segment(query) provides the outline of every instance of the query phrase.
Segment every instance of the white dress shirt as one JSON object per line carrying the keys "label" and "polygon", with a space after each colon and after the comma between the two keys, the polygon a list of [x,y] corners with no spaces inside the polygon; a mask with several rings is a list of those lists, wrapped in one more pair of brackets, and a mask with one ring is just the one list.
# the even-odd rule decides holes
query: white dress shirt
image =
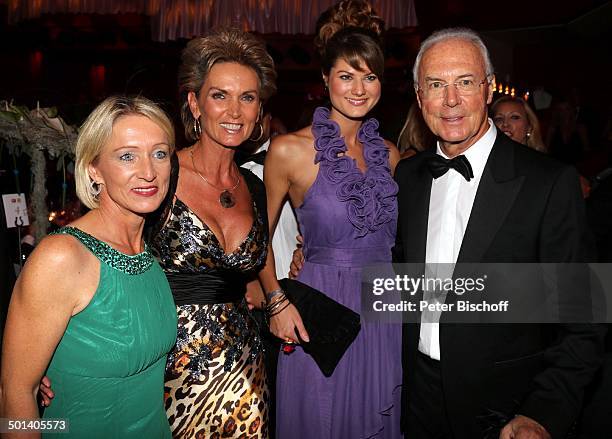
{"label": "white dress shirt", "polygon": [[[297,241],[298,229],[296,217],[289,201],[285,201],[282,208],[272,241],[272,247],[274,252],[275,260],[276,274],[278,279],[287,278],[293,253],[297,246]],[[264,166],[250,161],[244,163],[241,167],[249,170],[263,181],[263,174]],[[255,153],[267,150],[271,142],[267,140]]]}
{"label": "white dress shirt", "polygon": [[[487,161],[497,135],[497,131],[491,119],[488,119],[489,128],[483,136],[463,153],[470,163],[474,176],[469,182],[458,172],[452,168],[442,176],[433,180],[430,199],[425,262],[432,265],[427,267],[434,276],[445,278],[452,276],[452,265],[435,265],[439,264],[452,264],[456,263],[479,184]],[[435,314],[424,312],[421,319],[419,350],[433,359],[440,360],[441,356],[439,342],[439,313]],[[431,300],[434,295],[425,291],[423,300]],[[448,158],[442,151],[438,142],[437,153],[443,157]],[[438,295],[438,300],[444,302],[444,296]]]}

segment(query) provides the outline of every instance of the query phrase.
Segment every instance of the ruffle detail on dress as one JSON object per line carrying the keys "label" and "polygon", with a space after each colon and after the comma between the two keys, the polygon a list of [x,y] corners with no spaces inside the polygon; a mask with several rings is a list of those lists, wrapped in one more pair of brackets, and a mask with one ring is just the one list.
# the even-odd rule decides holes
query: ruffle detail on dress
{"label": "ruffle detail on dress", "polygon": [[337,186],[336,194],[339,201],[347,203],[347,218],[357,231],[357,235],[361,237],[378,230],[385,224],[396,219],[397,207],[395,200],[399,187],[391,177],[388,149],[378,132],[379,125],[376,119],[371,118],[364,122],[358,131],[358,140],[362,143],[364,159],[368,168],[364,174],[358,167],[354,159],[343,154],[348,150],[344,140],[341,136],[338,124],[329,118],[330,111],[324,107],[318,107],[315,111],[313,117],[312,132],[315,138],[314,145],[316,150],[315,163],[320,163],[320,171],[327,180]]}

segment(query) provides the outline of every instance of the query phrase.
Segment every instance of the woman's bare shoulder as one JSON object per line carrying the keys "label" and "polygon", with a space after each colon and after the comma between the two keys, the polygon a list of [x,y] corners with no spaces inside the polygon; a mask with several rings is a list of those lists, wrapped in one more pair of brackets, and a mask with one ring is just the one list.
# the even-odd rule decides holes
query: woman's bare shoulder
{"label": "woman's bare shoulder", "polygon": [[393,142],[386,139],[383,139],[385,144],[387,147],[389,151],[390,155],[390,157],[399,159],[400,155],[399,149],[397,147]]}
{"label": "woman's bare shoulder", "polygon": [[401,158],[400,152],[394,143],[388,140],[384,139],[384,142],[387,147],[389,151],[389,162],[391,169],[392,174],[394,174],[395,170],[395,168],[397,164]]}
{"label": "woman's bare shoulder", "polygon": [[271,154],[280,158],[290,159],[300,157],[305,154],[312,153],[312,147],[314,139],[309,126],[302,129],[291,133],[276,136],[272,141],[269,150]]}
{"label": "woman's bare shoulder", "polygon": [[82,243],[80,243],[77,238],[67,234],[54,234],[46,237],[38,244],[27,261],[33,260],[37,261],[39,259],[44,260],[49,266],[83,262],[83,257],[89,253]]}
{"label": "woman's bare shoulder", "polygon": [[32,298],[37,297],[44,301],[53,300],[60,297],[64,300],[69,300],[75,302],[80,299],[80,292],[76,285],[82,285],[84,279],[95,275],[95,271],[98,269],[97,260],[75,237],[63,234],[46,236],[36,247],[29,257],[20,275],[18,282],[20,294],[26,294]]}

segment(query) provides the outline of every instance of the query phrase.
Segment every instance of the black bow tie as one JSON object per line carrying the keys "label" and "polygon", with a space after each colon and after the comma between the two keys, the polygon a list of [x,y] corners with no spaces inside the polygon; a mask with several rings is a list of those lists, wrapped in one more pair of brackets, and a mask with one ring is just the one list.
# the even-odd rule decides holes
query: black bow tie
{"label": "black bow tie", "polygon": [[264,150],[259,152],[248,157],[248,161],[251,161],[255,163],[263,166],[267,152],[267,150]]}
{"label": "black bow tie", "polygon": [[264,150],[257,153],[250,155],[245,155],[241,154],[241,155],[236,157],[236,163],[240,166],[245,163],[252,162],[263,166],[265,159],[265,157],[267,152],[268,151]]}
{"label": "black bow tie", "polygon": [[446,173],[451,168],[455,169],[458,172],[469,182],[474,176],[471,166],[467,158],[463,155],[456,156],[452,159],[447,159],[437,154],[435,154],[427,159],[427,165],[433,177],[436,178],[440,177]]}

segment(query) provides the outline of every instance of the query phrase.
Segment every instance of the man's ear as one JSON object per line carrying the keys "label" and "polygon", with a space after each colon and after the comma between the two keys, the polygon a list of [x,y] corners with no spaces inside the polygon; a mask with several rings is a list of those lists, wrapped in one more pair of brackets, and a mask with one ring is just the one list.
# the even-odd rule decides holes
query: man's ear
{"label": "man's ear", "polygon": [[415,93],[415,94],[419,108],[422,109],[422,106],[419,93],[418,90],[418,85],[416,84],[414,85]]}
{"label": "man's ear", "polygon": [[492,77],[488,83],[487,105],[491,104],[495,90],[496,90],[496,78],[494,74],[490,76]]}
{"label": "man's ear", "polygon": [[189,92],[187,97],[189,105],[192,115],[194,119],[198,119],[201,115],[197,100],[197,96],[196,96],[195,92]]}

